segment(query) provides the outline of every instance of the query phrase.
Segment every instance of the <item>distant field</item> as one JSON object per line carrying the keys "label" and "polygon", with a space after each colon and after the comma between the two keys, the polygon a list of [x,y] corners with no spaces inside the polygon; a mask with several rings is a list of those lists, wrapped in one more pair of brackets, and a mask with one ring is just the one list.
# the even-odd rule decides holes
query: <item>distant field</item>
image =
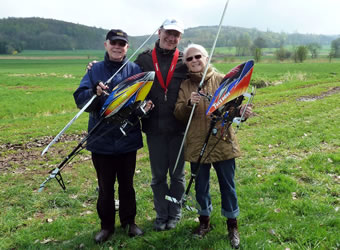
{"label": "distant field", "polygon": [[[98,60],[102,60],[103,56],[105,52],[103,48],[103,50],[74,50],[52,51],[25,50],[22,52],[15,55],[0,55],[0,59],[83,59]],[[214,54],[213,61],[221,61],[229,62],[246,60],[253,57],[249,56],[243,57],[236,57],[236,47],[219,47],[215,49]],[[309,54],[307,61],[313,62],[324,61],[322,62],[328,61],[328,55],[330,51],[330,46],[323,46],[319,52],[319,57],[315,59],[311,59]],[[275,54],[276,48],[264,48],[263,51],[262,62],[276,62]],[[128,56],[132,54],[134,51],[128,49]],[[339,59],[332,59],[335,61],[340,61],[340,57]],[[288,50],[292,50],[292,47],[287,47]],[[292,62],[292,60],[286,60],[286,62]]]}
{"label": "distant field", "polygon": [[[217,48],[216,48],[214,53],[215,55],[213,59],[213,60],[218,61],[232,62],[233,61],[246,60],[250,58],[252,58],[252,56],[241,57],[237,57],[235,56],[236,52],[236,48],[234,47],[219,47]],[[330,50],[330,46],[323,46],[320,50],[318,56],[318,58],[312,59],[310,53],[307,57],[307,62],[326,62],[330,59],[328,57]],[[273,63],[277,62],[275,55],[276,48],[265,48],[261,50],[263,54],[261,58],[261,62]],[[293,46],[287,46],[286,49],[290,51],[293,51]],[[293,60],[292,59],[288,59],[283,62],[293,62]],[[334,61],[340,61],[340,58],[336,59],[331,59]]]}
{"label": "distant field", "polygon": [[105,52],[104,50],[71,50],[55,51],[51,51],[45,50],[47,51],[29,50],[24,50],[23,52],[13,55],[0,55],[0,59],[54,59],[93,59],[100,60],[102,59]]}
{"label": "distant field", "polygon": [[57,51],[53,51],[45,50],[47,51],[35,50],[25,50],[21,53],[20,53],[16,55],[25,56],[89,56],[87,55],[94,56],[100,56],[102,57],[105,52],[104,49],[102,50],[69,50]]}

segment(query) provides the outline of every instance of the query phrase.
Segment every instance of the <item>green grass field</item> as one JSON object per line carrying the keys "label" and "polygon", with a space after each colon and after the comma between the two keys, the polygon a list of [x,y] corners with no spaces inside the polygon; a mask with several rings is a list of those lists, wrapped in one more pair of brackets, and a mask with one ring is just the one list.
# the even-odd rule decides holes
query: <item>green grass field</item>
{"label": "green grass field", "polygon": [[[54,145],[46,156],[40,157],[41,151],[78,111],[74,103],[72,95],[85,72],[89,52],[83,52],[81,59],[61,58],[74,55],[61,52],[27,52],[26,56],[36,56],[40,59],[0,59],[0,207],[0,249],[216,249],[230,249],[224,220],[220,213],[220,200],[216,174],[211,171],[211,191],[214,208],[212,216],[213,229],[203,240],[192,237],[192,230],[197,224],[197,214],[184,210],[182,220],[175,230],[160,232],[152,231],[154,216],[152,192],[150,187],[151,175],[146,144],[138,153],[138,158],[135,185],[138,211],[136,221],[146,233],[143,237],[130,239],[121,227],[117,216],[116,232],[109,242],[97,246],[92,239],[100,227],[96,211],[96,179],[88,151],[82,151],[62,173],[68,190],[63,191],[55,180],[51,180],[41,194],[36,191],[48,175],[48,171],[54,168],[78,143],[87,127],[88,114],[84,114],[70,127],[62,141]],[[237,135],[244,155],[237,160],[236,180],[240,207],[239,228],[241,239],[241,249],[340,249],[340,149],[340,105],[340,62],[336,60],[331,63],[308,61],[303,63],[277,62],[255,64],[252,82],[264,81],[268,87],[258,89],[254,102],[256,115],[243,124]],[[219,71],[226,73],[241,61],[236,58],[234,62],[214,64]],[[93,52],[89,58],[100,58],[100,52]],[[60,59],[39,58],[59,55]],[[189,180],[189,168],[187,167],[187,177]]]}

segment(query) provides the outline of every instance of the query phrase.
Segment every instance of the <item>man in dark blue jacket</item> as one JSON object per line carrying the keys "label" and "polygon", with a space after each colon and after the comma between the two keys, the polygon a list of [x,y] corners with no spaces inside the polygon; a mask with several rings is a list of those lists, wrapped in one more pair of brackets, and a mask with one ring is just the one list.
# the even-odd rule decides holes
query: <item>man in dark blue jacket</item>
{"label": "man in dark blue jacket", "polygon": [[[143,146],[142,137],[139,123],[132,128],[123,139],[119,126],[104,122],[89,139],[86,149],[92,152],[92,160],[98,177],[99,193],[97,204],[97,210],[101,223],[101,231],[95,235],[95,241],[98,243],[106,241],[114,233],[115,225],[115,212],[114,187],[116,176],[119,184],[118,190],[120,205],[119,214],[122,227],[127,228],[129,236],[133,237],[144,234],[135,223],[136,207],[135,191],[133,185],[133,180],[136,164],[136,156],[137,150]],[[101,112],[100,111],[108,95],[105,93],[111,91],[115,86],[126,78],[141,72],[140,67],[134,63],[128,62],[124,67],[112,80],[106,87],[103,83],[107,80],[126,62],[126,55],[128,48],[128,36],[123,30],[110,30],[107,34],[104,44],[106,52],[104,61],[99,62],[94,65],[92,69],[87,71],[74,95],[75,102],[79,108],[82,108],[91,98],[95,93],[97,97],[87,110],[89,114],[88,130],[90,131],[99,120]]]}

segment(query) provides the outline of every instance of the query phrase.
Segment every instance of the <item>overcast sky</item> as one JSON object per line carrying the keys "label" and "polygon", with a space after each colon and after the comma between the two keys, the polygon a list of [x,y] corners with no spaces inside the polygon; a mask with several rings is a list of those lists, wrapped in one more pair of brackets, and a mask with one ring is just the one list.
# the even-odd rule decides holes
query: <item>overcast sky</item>
{"label": "overcast sky", "polygon": [[[173,0],[169,1],[153,0],[97,0],[93,1],[79,0],[0,0],[0,18],[15,17],[40,17],[66,21],[104,29],[121,28],[131,36],[152,34],[167,17],[174,17],[182,20],[187,28],[205,25],[218,25],[225,5],[226,0]],[[262,31],[269,31],[291,33],[296,32],[300,33],[334,35],[340,34],[340,0],[230,0],[224,20],[223,25],[251,28],[256,28]]]}

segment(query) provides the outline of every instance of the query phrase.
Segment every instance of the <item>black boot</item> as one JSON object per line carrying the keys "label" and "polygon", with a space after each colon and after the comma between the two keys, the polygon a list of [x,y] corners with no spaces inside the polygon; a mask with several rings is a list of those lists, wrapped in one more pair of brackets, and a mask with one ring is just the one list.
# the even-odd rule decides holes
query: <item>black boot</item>
{"label": "black boot", "polygon": [[210,224],[210,217],[208,216],[202,216],[202,214],[199,218],[200,224],[194,231],[194,234],[200,237],[204,237],[211,229]]}
{"label": "black boot", "polygon": [[237,219],[235,218],[228,218],[227,222],[228,236],[228,237],[230,241],[230,245],[231,243],[232,248],[238,249],[240,245],[240,238],[238,230],[237,221]]}
{"label": "black boot", "polygon": [[133,237],[138,236],[142,236],[144,234],[142,230],[134,223],[131,224],[129,224],[122,227],[125,228],[127,230],[128,236]]}
{"label": "black boot", "polygon": [[101,231],[96,234],[95,238],[94,238],[96,243],[102,243],[108,240],[109,238],[114,232],[115,231],[111,230],[102,229]]}

